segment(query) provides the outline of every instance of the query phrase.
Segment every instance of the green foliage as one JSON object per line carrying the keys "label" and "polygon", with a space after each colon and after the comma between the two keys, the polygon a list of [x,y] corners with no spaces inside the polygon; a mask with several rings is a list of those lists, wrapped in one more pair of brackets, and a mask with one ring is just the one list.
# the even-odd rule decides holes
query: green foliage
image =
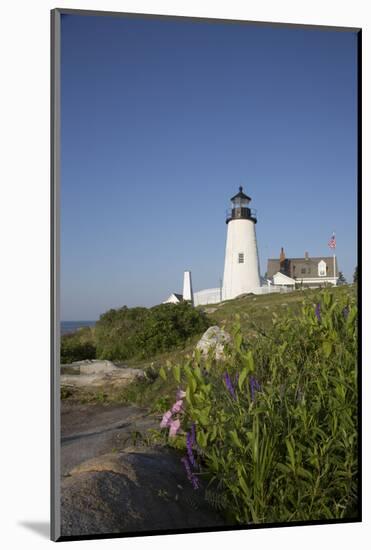
{"label": "green foliage", "polygon": [[71,334],[66,334],[62,336],[61,343],[61,363],[64,364],[87,359],[94,359],[96,356],[96,348],[94,338],[94,329],[87,327],[79,330]]}
{"label": "green foliage", "polygon": [[137,331],[142,325],[148,314],[148,309],[139,307],[129,308],[125,306],[119,309],[112,309],[101,316],[95,327],[97,346],[97,357],[104,359],[115,360],[124,360],[134,356],[138,350]]}
{"label": "green foliage", "polygon": [[102,359],[117,360],[126,360],[130,358],[147,358],[184,345],[192,336],[201,334],[210,324],[206,315],[185,302],[180,304],[162,304],[149,309],[145,308],[130,308],[124,307],[117,310],[111,310],[101,316],[96,325],[97,356]]}
{"label": "green foliage", "polygon": [[[248,523],[302,521],[352,517],[357,514],[358,467],[357,457],[357,309],[354,298],[342,293],[335,297],[331,292],[321,291],[314,300],[304,302],[300,315],[274,316],[272,328],[256,337],[249,345],[243,340],[239,323],[234,326],[233,340],[224,363],[217,363],[211,356],[204,362],[198,355],[181,366],[181,386],[186,390],[185,411],[182,421],[183,431],[195,424],[196,442],[193,448],[200,466],[194,472],[208,489],[211,502],[215,491],[215,504],[226,510],[229,520],[244,524]],[[185,436],[181,435],[174,439],[182,440],[185,447]]]}

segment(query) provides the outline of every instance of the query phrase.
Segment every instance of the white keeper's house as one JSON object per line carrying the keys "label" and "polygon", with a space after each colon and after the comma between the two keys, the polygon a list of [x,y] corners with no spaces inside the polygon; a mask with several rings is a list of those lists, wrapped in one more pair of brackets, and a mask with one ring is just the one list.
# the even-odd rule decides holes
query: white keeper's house
{"label": "white keeper's house", "polygon": [[307,251],[303,257],[287,258],[282,247],[279,258],[275,259],[268,259],[267,272],[267,278],[269,283],[275,286],[290,287],[295,288],[295,286],[309,287],[314,288],[327,285],[336,285],[338,278],[337,258],[335,256],[331,257],[326,256],[316,257],[310,257]]}

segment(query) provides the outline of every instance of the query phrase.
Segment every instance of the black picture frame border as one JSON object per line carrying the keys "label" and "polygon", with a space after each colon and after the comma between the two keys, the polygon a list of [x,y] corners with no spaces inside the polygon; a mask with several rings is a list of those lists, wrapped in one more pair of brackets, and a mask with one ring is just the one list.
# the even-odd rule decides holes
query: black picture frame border
{"label": "black picture frame border", "polygon": [[[50,455],[51,489],[50,496],[51,540],[58,542],[66,541],[138,537],[177,534],[236,531],[256,529],[265,529],[285,527],[326,525],[356,523],[362,522],[363,499],[362,490],[362,269],[362,27],[343,27],[324,25],[230,19],[177,15],[106,11],[63,8],[51,9],[51,49],[50,53],[51,65],[51,75],[50,94],[51,99],[50,120],[50,150],[51,170],[50,239],[51,277],[50,281],[51,317],[51,362],[50,411],[51,429],[50,438],[51,446]],[[60,521],[60,383],[60,259],[60,169],[61,86],[61,15],[76,15],[127,18],[139,18],[169,20],[183,20],[197,22],[223,23],[254,26],[285,27],[346,32],[355,32],[357,37],[357,236],[358,290],[357,294],[358,310],[358,369],[357,373],[358,389],[358,492],[359,501],[357,518],[269,523],[233,526],[174,529],[96,534],[76,536],[62,536]]]}

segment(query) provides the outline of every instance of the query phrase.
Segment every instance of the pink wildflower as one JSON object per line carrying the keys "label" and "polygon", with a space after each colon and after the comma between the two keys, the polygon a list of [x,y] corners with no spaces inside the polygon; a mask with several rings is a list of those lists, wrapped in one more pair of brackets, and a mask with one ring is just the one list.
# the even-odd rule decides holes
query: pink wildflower
{"label": "pink wildflower", "polygon": [[169,437],[174,437],[178,431],[180,427],[180,420],[178,419],[176,420],[171,420],[169,424],[170,428],[169,433]]}
{"label": "pink wildflower", "polygon": [[161,428],[164,428],[169,426],[171,422],[172,413],[170,410],[165,413],[164,414],[161,422],[160,425]]}
{"label": "pink wildflower", "polygon": [[176,395],[176,399],[178,400],[182,399],[186,397],[186,392],[182,391],[184,390],[178,389]]}
{"label": "pink wildflower", "polygon": [[174,404],[171,410],[172,413],[179,413],[182,409],[183,400],[177,400]]}

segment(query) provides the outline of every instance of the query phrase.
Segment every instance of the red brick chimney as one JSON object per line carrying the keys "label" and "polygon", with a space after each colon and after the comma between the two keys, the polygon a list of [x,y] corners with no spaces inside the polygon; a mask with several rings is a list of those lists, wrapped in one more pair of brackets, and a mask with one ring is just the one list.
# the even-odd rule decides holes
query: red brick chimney
{"label": "red brick chimney", "polygon": [[281,249],[279,261],[280,265],[280,272],[285,274],[286,272],[286,260],[285,253],[283,247]]}

